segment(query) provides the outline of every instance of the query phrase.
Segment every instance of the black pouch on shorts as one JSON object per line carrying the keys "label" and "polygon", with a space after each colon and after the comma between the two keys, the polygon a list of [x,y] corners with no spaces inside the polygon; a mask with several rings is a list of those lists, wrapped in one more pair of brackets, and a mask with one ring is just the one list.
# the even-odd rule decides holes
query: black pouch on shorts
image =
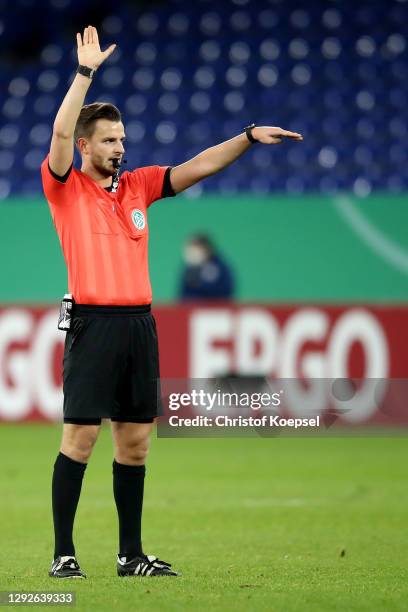
{"label": "black pouch on shorts", "polygon": [[71,320],[71,324],[69,330],[67,330],[65,347],[68,352],[72,350],[74,343],[76,343],[79,337],[89,322],[85,317],[81,317],[76,315],[74,315]]}

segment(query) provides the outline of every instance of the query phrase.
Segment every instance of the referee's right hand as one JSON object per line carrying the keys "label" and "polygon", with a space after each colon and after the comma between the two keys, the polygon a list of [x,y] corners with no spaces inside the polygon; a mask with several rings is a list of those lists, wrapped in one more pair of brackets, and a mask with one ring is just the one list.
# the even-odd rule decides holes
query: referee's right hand
{"label": "referee's right hand", "polygon": [[99,41],[98,34],[96,28],[92,26],[89,26],[84,29],[83,36],[79,33],[77,33],[77,51],[79,64],[96,70],[113,52],[116,48],[116,44],[110,45],[108,49],[103,52],[101,51]]}

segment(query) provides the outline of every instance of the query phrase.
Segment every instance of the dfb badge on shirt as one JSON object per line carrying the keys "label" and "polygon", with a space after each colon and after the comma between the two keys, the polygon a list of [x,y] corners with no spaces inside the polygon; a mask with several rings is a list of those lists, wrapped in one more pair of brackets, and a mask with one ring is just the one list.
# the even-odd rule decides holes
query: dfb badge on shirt
{"label": "dfb badge on shirt", "polygon": [[145,227],[145,217],[142,211],[138,209],[133,209],[131,214],[133,223],[138,230],[143,230]]}

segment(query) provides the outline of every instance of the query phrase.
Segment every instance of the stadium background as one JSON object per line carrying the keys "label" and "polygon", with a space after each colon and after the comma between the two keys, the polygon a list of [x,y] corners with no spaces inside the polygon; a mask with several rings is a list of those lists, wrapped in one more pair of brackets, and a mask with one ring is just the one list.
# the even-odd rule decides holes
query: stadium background
{"label": "stadium background", "polygon": [[[303,133],[305,142],[272,147],[257,145],[229,168],[172,200],[155,203],[150,212],[150,265],[161,343],[163,376],[210,376],[235,367],[239,374],[259,368],[262,374],[300,375],[304,356],[312,348],[322,356],[325,376],[341,375],[406,378],[408,314],[407,153],[407,45],[404,32],[408,11],[407,2],[293,2],[258,0],[118,2],[84,0],[0,1],[0,380],[0,415],[4,468],[2,484],[15,513],[14,532],[30,537],[40,566],[50,551],[49,510],[44,495],[59,437],[61,333],[55,330],[57,301],[67,289],[64,263],[41,187],[39,167],[48,150],[53,118],[75,70],[74,33],[90,23],[98,27],[102,45],[117,41],[118,49],[100,69],[86,101],[110,100],[123,110],[126,129],[128,166],[181,163],[201,150],[240,132],[247,123],[274,124]],[[165,440],[154,443],[156,483],[147,502],[152,516],[146,530],[151,541],[161,522],[152,509],[172,480],[180,499],[191,496],[197,513],[207,500],[194,496],[195,479],[170,475],[162,465],[170,448],[174,462],[182,471],[187,454],[194,453],[204,493],[214,494],[214,476],[221,457],[225,467],[215,491],[220,508],[239,504],[230,485],[235,462],[241,482],[251,483],[252,474],[239,458],[250,455],[260,481],[244,511],[254,519],[282,521],[282,533],[264,533],[258,547],[266,546],[277,569],[289,554],[287,582],[280,582],[276,590],[257,576],[263,588],[252,596],[260,608],[273,602],[288,609],[301,609],[303,597],[311,609],[326,609],[337,601],[337,588],[343,579],[349,580],[348,609],[376,609],[386,598],[390,609],[403,609],[400,577],[406,553],[397,536],[406,495],[403,491],[405,438],[364,440],[294,441],[201,441],[199,449],[184,439],[177,450]],[[210,233],[234,268],[238,282],[236,304],[178,306],[176,300],[183,241],[197,230]],[[357,558],[353,580],[348,572],[332,565],[311,542],[328,542],[335,548],[349,531],[354,550],[366,547],[371,534],[362,527],[370,505],[377,513],[371,523],[385,535],[371,552],[381,557],[370,579],[357,571],[373,562],[370,554]],[[265,332],[265,315],[268,330],[276,324],[282,341],[291,321],[300,321],[301,332],[291,355],[291,366],[283,370],[284,351],[276,345],[267,364],[253,348]],[[299,554],[288,550],[284,515],[301,508],[310,521],[323,520],[320,532],[300,543]],[[99,510],[92,497],[99,498],[110,451],[105,432],[92,464],[97,484],[83,500],[82,519]],[[238,592],[235,609],[249,609],[242,591],[225,581],[223,598],[214,599],[218,586],[211,585],[209,557],[205,577],[201,605],[228,606]],[[345,371],[327,370],[333,330],[346,318],[349,323]],[[208,333],[221,332],[210,340],[230,343],[219,370],[219,353],[203,345],[205,356],[197,367],[192,356],[202,352],[191,323],[201,316]],[[358,499],[350,520],[338,531],[333,527],[334,509],[312,506],[329,490],[338,501]],[[26,485],[21,455],[23,447],[45,472],[36,492]],[[235,322],[253,316],[247,359],[238,359],[240,322],[221,327],[226,314]],[[179,553],[174,524],[184,508],[174,500],[167,536],[170,549]],[[40,585],[41,574],[28,570],[23,545],[17,559],[31,589]],[[380,350],[372,335],[383,338],[385,367],[370,370],[372,353]],[[28,535],[23,525],[26,509],[30,510],[39,535]],[[309,581],[308,570],[331,566],[321,583]],[[203,538],[217,532],[209,511],[203,517]],[[399,402],[394,425],[407,425],[405,402]],[[195,563],[205,542],[199,536],[189,554]],[[12,569],[3,588],[23,588]],[[264,467],[272,458],[281,471],[273,480]],[[301,489],[309,468],[316,471],[313,487]],[[287,595],[300,567],[305,581]],[[357,421],[366,425],[379,419],[374,410]],[[364,579],[370,584],[366,603],[358,595]],[[83,554],[92,560],[91,543],[82,536]],[[97,526],[112,530],[107,516],[96,521]],[[181,607],[190,605],[179,590],[174,594]],[[14,550],[13,528],[2,534]],[[118,610],[127,600],[123,592],[115,594]],[[240,544],[232,547],[239,573]],[[315,316],[325,321],[319,332],[314,332]],[[320,469],[327,461],[335,483]],[[28,418],[57,424],[23,424]],[[250,548],[257,532],[249,530],[252,540],[241,540]],[[244,525],[236,516],[235,529],[241,533]],[[360,526],[360,541],[351,527]],[[188,514],[187,523],[191,529],[195,519]],[[262,555],[256,557],[258,566],[266,562]],[[392,574],[394,595],[388,594]]]}

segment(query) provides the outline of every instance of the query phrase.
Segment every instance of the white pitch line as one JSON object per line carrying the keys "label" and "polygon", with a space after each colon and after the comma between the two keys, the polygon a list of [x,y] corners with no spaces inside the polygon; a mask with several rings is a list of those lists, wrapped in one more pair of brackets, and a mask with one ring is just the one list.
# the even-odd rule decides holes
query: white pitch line
{"label": "white pitch line", "polygon": [[401,272],[408,275],[408,252],[402,247],[394,242],[369,222],[361,212],[353,204],[352,200],[345,196],[340,196],[333,199],[333,203],[339,213],[348,223],[354,231],[375,253]]}

